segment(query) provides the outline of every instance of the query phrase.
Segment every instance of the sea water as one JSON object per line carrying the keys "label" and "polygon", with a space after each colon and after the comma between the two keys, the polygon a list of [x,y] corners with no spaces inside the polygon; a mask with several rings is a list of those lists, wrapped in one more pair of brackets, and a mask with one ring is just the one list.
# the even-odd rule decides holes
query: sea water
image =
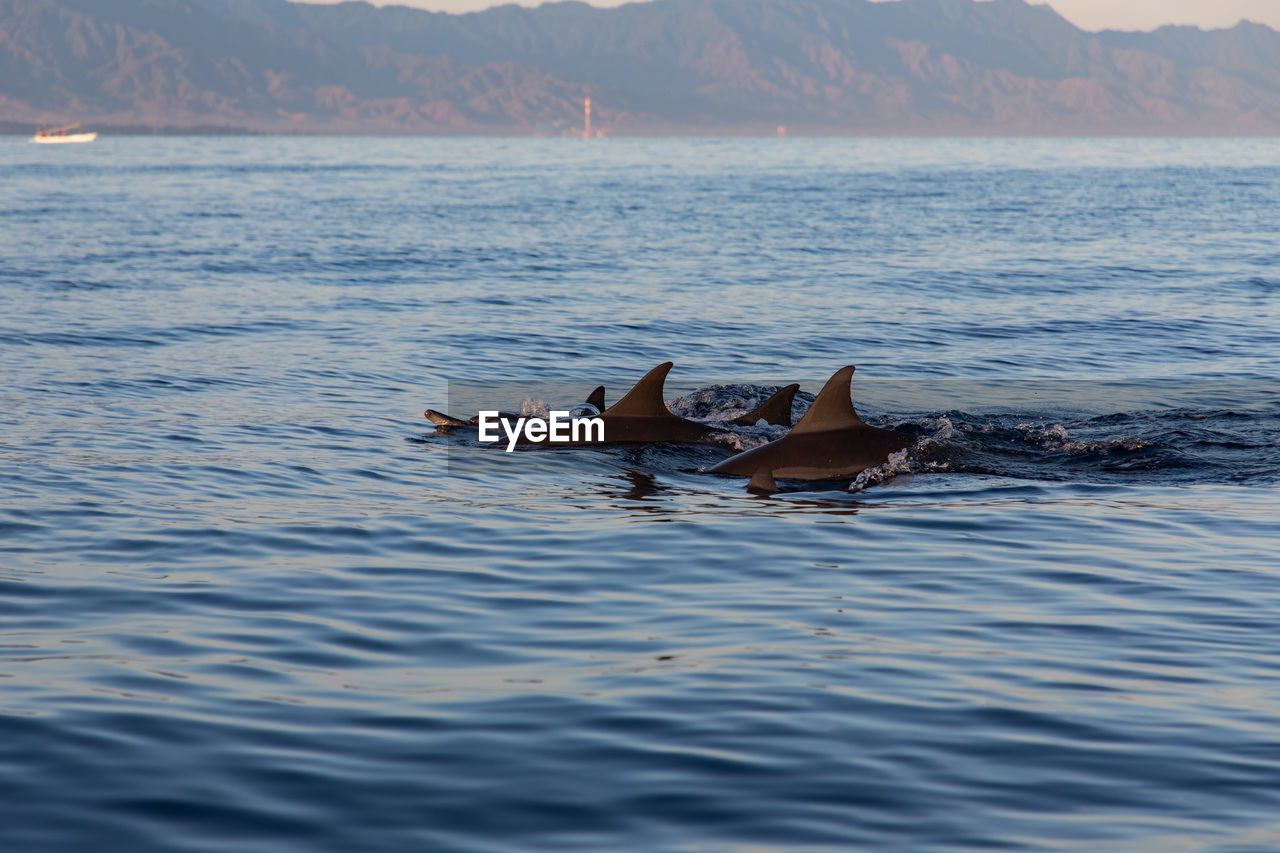
{"label": "sea water", "polygon": [[[1280,840],[1280,140],[795,139],[715,140],[160,138],[102,136],[94,145],[45,147],[0,140],[0,845],[6,850],[422,850],[1275,849]],[[811,394],[841,365],[857,364],[852,397],[864,419],[918,436],[918,448],[859,483],[788,484],[774,496],[705,472],[732,447],[557,448],[508,454],[433,429],[421,411],[463,404],[449,389],[491,387],[495,410],[604,383],[611,403],[651,366],[675,360],[668,397],[683,412],[704,416],[791,380]]]}

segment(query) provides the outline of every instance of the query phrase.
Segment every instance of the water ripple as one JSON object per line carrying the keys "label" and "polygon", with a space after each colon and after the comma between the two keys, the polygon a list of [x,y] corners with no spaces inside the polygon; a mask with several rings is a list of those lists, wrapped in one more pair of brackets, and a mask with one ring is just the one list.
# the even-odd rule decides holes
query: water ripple
{"label": "water ripple", "polygon": [[[1280,673],[1271,615],[1280,609],[1280,405],[1276,249],[1266,222],[1280,187],[1274,140],[388,140],[103,138],[79,153],[9,143],[0,171],[15,201],[2,211],[0,418],[0,845],[13,850],[378,850],[1275,848],[1280,841]],[[857,363],[854,398],[867,420],[915,433],[918,449],[856,483],[810,484],[765,497],[703,472],[729,450],[668,447],[506,454],[433,433],[420,416],[461,382],[605,384],[614,401],[645,368],[675,358],[670,396],[697,418],[723,414],[769,386],[799,380],[809,393],[840,364]]]}

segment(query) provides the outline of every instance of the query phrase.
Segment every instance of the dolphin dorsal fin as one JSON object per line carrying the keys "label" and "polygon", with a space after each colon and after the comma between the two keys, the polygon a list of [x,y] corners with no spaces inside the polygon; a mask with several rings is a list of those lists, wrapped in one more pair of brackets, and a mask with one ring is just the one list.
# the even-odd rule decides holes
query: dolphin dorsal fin
{"label": "dolphin dorsal fin", "polygon": [[585,402],[595,407],[598,412],[603,412],[605,409],[605,387],[602,385],[596,387],[588,396]]}
{"label": "dolphin dorsal fin", "polygon": [[792,431],[793,433],[824,432],[848,428],[862,424],[853,407],[850,397],[850,382],[856,367],[850,365],[840,369],[829,379],[817,396],[809,409]]}
{"label": "dolphin dorsal fin", "polygon": [[629,392],[604,413],[612,415],[635,417],[676,417],[667,407],[663,398],[663,392],[666,375],[673,366],[673,362],[668,361],[658,365],[641,378]]}
{"label": "dolphin dorsal fin", "polygon": [[754,410],[738,418],[734,419],[733,423],[750,426],[754,426],[759,420],[764,419],[768,424],[787,426],[791,425],[793,399],[800,386],[797,382],[781,388]]}

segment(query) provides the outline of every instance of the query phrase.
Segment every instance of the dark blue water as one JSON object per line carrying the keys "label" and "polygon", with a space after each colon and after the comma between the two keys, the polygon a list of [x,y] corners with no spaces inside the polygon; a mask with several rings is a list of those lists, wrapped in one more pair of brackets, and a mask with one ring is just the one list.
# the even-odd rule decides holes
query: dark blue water
{"label": "dark blue water", "polygon": [[[330,850],[1273,849],[1280,845],[1280,247],[1280,142],[1273,140],[619,140],[105,139],[85,147],[0,143],[0,842],[4,850]],[[647,368],[673,358],[672,397],[712,382],[821,381],[850,362],[859,412],[922,437],[912,456],[851,490],[839,484],[763,497],[702,470],[729,451],[647,448],[504,454],[432,431],[421,410],[446,407],[450,383],[605,383],[613,400]]]}

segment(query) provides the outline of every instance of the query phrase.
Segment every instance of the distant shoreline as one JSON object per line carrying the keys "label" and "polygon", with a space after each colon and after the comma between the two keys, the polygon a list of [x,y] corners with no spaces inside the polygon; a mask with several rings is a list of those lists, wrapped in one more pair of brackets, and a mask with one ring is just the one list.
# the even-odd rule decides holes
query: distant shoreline
{"label": "distant shoreline", "polygon": [[1193,137],[1269,137],[1280,135],[1280,32],[1253,22],[1222,29],[1167,27],[1149,32],[1083,31],[1046,5],[1023,1],[907,0],[891,3],[856,0],[754,0],[735,3],[671,0],[601,9],[573,3],[549,3],[533,8],[508,5],[462,16],[358,3],[312,4],[259,0],[165,0],[172,14],[137,9],[137,3],[42,0],[34,5],[10,0],[0,13],[0,59],[8,70],[0,82],[0,132],[33,133],[36,121],[56,125],[77,122],[108,135],[519,137],[601,135],[635,137]]}
{"label": "distant shoreline", "polygon": [[[645,133],[633,132],[590,139],[595,142],[613,139],[772,139],[784,144],[788,139],[1142,139],[1280,139],[1280,130],[1252,132],[1207,133],[1203,132],[1100,132],[1060,133],[1038,132],[1014,133],[943,132],[935,133],[903,132],[791,132],[780,138],[775,134],[692,130]],[[90,124],[102,137],[266,137],[301,138],[530,139],[581,141],[581,137],[572,135],[555,135],[521,132],[486,132],[474,131],[440,132],[412,131],[401,132],[301,131],[270,131],[245,128],[172,128],[156,129]],[[36,132],[37,125],[0,124],[0,137],[28,138]]]}

